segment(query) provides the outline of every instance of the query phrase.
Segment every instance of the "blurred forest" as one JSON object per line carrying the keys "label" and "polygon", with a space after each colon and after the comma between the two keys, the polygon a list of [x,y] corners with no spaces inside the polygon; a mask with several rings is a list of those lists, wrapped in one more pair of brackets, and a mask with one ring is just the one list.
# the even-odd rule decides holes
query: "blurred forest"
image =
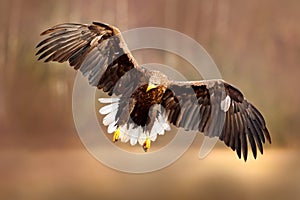
{"label": "blurred forest", "polygon": [[[0,132],[1,136],[0,145],[0,199],[97,199],[138,198],[149,199],[161,197],[165,198],[214,199],[226,198],[249,199],[300,199],[300,162],[299,157],[300,131],[300,93],[297,88],[300,73],[300,0],[262,0],[245,1],[227,0],[155,0],[151,1],[139,0],[50,0],[46,1],[34,0],[0,0]],[[213,58],[220,70],[224,79],[240,88],[246,97],[258,107],[264,115],[273,140],[273,145],[266,145],[265,155],[244,163],[229,149],[222,145],[206,159],[198,161],[197,154],[201,142],[197,140],[191,149],[173,165],[160,171],[142,175],[124,174],[105,167],[90,156],[81,143],[76,133],[72,116],[72,88],[76,72],[65,64],[47,63],[37,62],[35,45],[42,39],[39,35],[42,31],[58,23],[69,22],[91,23],[93,21],[102,21],[116,26],[123,30],[149,26],[169,28],[184,33],[199,42]],[[180,71],[185,63],[182,59],[158,51],[144,50],[133,52],[139,63],[157,62],[171,66]],[[191,80],[196,79],[191,71],[188,75]]]}

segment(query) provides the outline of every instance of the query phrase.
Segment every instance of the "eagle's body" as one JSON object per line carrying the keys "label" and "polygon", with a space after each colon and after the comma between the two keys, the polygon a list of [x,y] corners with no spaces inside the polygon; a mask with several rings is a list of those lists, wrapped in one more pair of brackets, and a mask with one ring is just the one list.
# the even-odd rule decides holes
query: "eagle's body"
{"label": "eagle's body", "polygon": [[151,107],[157,104],[161,104],[163,95],[165,91],[165,87],[161,86],[154,88],[150,91],[146,92],[148,85],[143,85],[135,90],[131,97],[135,100],[134,108],[133,108],[131,114],[130,112],[130,116],[133,121],[136,125],[144,127],[148,125],[150,125],[151,120],[149,115],[148,114],[150,110]]}
{"label": "eagle's body", "polygon": [[247,159],[249,141],[254,157],[256,157],[257,149],[263,154],[262,144],[265,143],[265,137],[271,144],[271,140],[264,119],[260,113],[252,104],[247,101],[239,90],[222,80],[211,80],[187,82],[180,82],[169,80],[167,76],[157,71],[152,71],[139,66],[128,49],[119,31],[116,27],[101,23],[95,22],[91,25],[66,23],[54,26],[41,34],[49,36],[39,43],[37,55],[40,55],[39,59],[45,58],[45,62],[53,61],[62,62],[69,61],[70,65],[82,72],[84,76],[88,76],[89,84],[108,93],[112,98],[99,98],[100,102],[109,104],[100,109],[100,113],[106,115],[103,120],[103,124],[108,126],[108,133],[114,133],[113,141],[120,140],[124,142],[130,141],[133,146],[138,142],[147,151],[150,146],[150,141],[155,141],[158,135],[163,135],[165,131],[170,130],[170,124],[189,130],[197,130],[210,137],[217,137],[238,153],[239,158],[242,152],[245,160]]}

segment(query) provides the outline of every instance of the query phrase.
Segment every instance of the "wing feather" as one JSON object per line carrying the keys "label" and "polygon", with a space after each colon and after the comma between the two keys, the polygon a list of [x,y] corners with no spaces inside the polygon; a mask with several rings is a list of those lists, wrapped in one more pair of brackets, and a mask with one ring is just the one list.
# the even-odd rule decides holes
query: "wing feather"
{"label": "wing feather", "polygon": [[42,36],[46,36],[46,38],[37,45],[38,50],[36,54],[39,56],[39,60],[43,59],[46,62],[54,61],[57,62],[63,62],[68,61],[71,66],[81,71],[83,75],[88,77],[90,85],[96,86],[111,95],[113,91],[119,94],[123,92],[120,91],[122,83],[117,84],[127,71],[133,70],[137,72],[131,74],[131,80],[135,80],[136,84],[131,86],[136,86],[131,91],[133,92],[136,87],[140,84],[141,80],[146,80],[144,71],[140,68],[128,49],[124,41],[120,32],[116,27],[94,21],[92,24],[86,24],[66,23],[57,25],[41,33]]}
{"label": "wing feather", "polygon": [[[212,137],[217,137],[233,150],[236,151],[239,158],[243,157],[246,162],[248,154],[248,143],[255,159],[257,156],[257,147],[263,155],[263,143],[265,143],[265,136],[270,143],[272,142],[263,117],[259,111],[250,103],[246,100],[241,92],[237,89],[221,80],[210,80],[212,81],[192,82],[174,82],[170,84],[163,98],[162,104],[166,110],[167,117],[170,123],[171,123],[186,130],[198,130],[202,132],[207,136]],[[224,103],[228,103],[229,108],[224,110]],[[229,97],[232,101],[227,101]],[[190,92],[192,88],[193,93]]]}

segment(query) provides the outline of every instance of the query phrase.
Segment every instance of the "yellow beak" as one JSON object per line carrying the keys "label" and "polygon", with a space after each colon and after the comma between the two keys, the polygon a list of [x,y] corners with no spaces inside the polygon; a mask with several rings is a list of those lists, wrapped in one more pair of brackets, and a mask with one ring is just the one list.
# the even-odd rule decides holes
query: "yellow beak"
{"label": "yellow beak", "polygon": [[147,92],[152,89],[156,88],[158,86],[150,83],[149,83],[147,88],[146,91]]}

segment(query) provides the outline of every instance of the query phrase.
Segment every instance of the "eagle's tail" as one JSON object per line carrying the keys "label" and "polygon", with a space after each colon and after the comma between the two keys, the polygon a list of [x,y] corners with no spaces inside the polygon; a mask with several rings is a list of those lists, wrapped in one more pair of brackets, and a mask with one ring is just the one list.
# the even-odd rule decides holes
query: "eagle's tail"
{"label": "eagle's tail", "polygon": [[[169,131],[170,129],[169,123],[167,122],[165,117],[164,112],[159,112],[154,120],[155,120],[151,129],[147,131],[144,127],[136,125],[133,121],[128,122],[125,124],[118,127],[117,122],[118,124],[118,116],[116,116],[118,112],[120,98],[98,98],[99,102],[109,104],[104,106],[99,110],[100,114],[105,115],[103,119],[103,124],[108,127],[107,131],[109,134],[118,132],[118,139],[125,143],[129,141],[131,145],[136,145],[138,142],[142,147],[148,139],[150,141],[155,141],[158,135],[164,135],[165,131]],[[115,138],[112,140],[115,141]]]}

